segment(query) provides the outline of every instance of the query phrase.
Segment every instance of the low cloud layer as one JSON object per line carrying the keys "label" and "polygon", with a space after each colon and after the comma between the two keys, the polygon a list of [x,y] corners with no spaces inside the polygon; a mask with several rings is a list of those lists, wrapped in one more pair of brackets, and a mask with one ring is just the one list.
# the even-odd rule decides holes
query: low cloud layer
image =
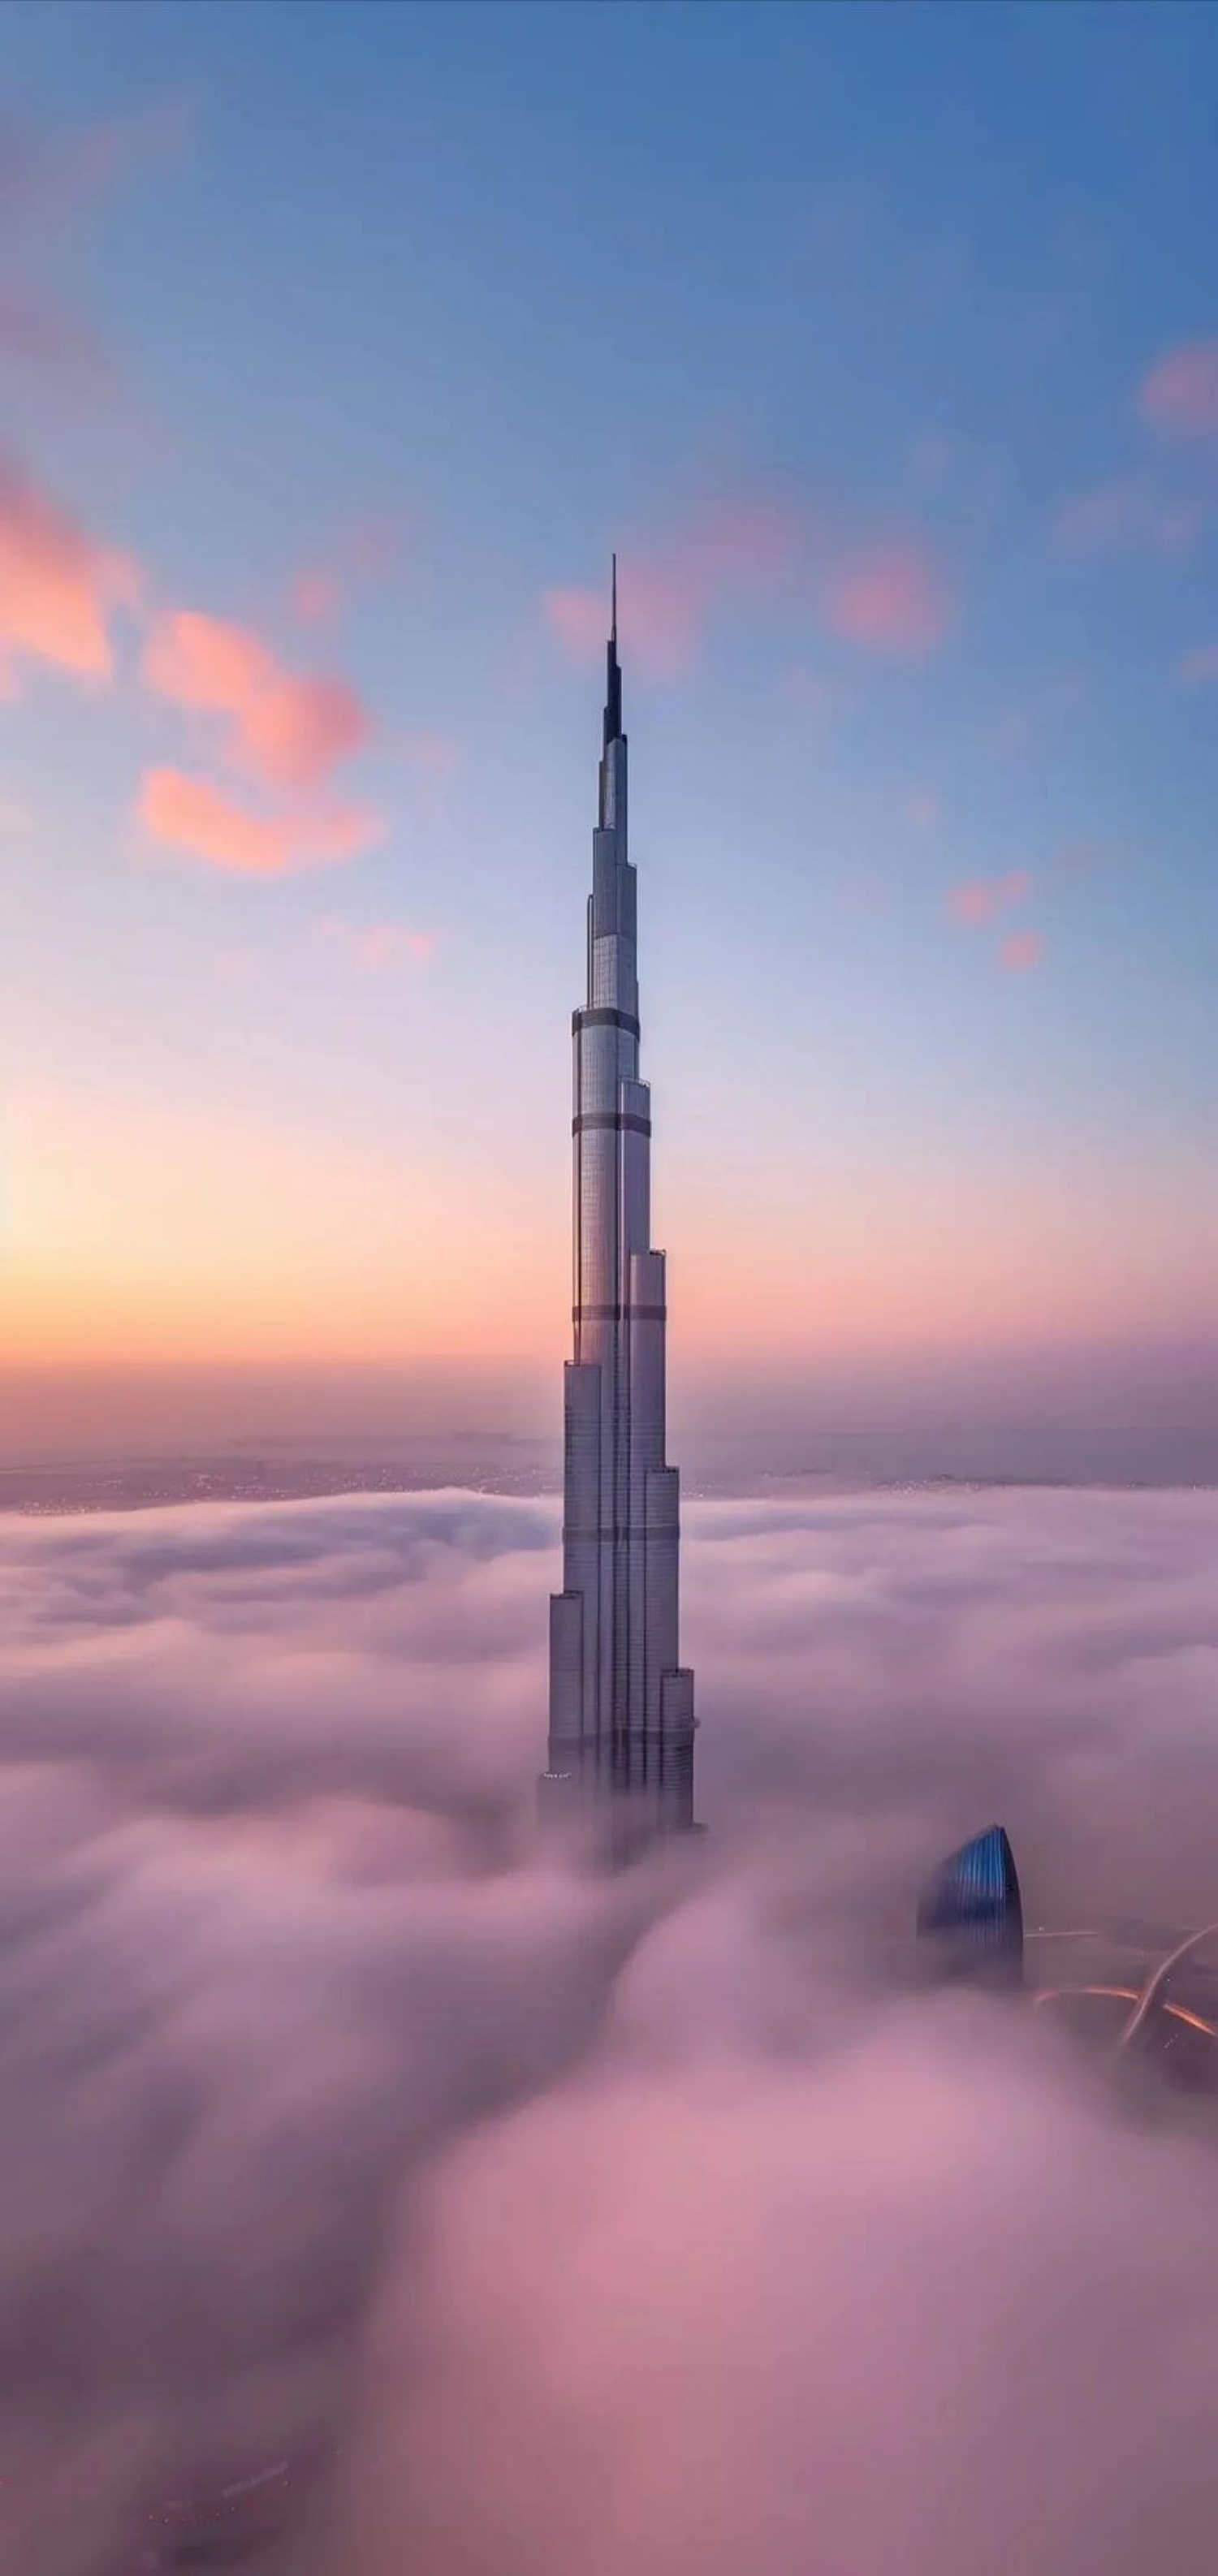
{"label": "low cloud layer", "polygon": [[1214,2476],[1206,2428],[1218,2338],[1207,2138],[1131,2115],[1050,2029],[973,2001],[902,1996],[890,1976],[921,1873],[951,1840],[999,1815],[1012,1832],[1032,1922],[1109,1909],[1171,1920],[1215,1915],[1215,1495],[888,1495],[810,1502],[798,1494],[689,1512],[685,1620],[700,1683],[700,1846],[633,1878],[585,1882],[532,1847],[528,1796],[544,1733],[543,1627],[557,1533],[549,1506],[459,1494],[0,1524],[0,2051],[0,2299],[8,2363],[0,2422],[4,2564],[58,2576],[110,2576],[150,2495],[320,2442],[326,2467],[283,2562],[298,2576],[545,2576],[644,2565],[652,2576],[903,2569],[922,2576],[1209,2568]]}

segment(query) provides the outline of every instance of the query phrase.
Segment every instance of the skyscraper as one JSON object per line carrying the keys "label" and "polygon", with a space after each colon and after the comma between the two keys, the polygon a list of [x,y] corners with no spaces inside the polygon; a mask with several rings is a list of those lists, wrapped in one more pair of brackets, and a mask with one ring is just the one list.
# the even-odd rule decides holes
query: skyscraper
{"label": "skyscraper", "polygon": [[947,1973],[1018,1985],[1022,1977],[1024,1940],[1021,1894],[1012,1849],[1005,1829],[995,1824],[949,1855],[935,1872],[920,1901],[917,1917],[918,1940],[931,1945],[938,1964]]}
{"label": "skyscraper", "polygon": [[565,1368],[563,1590],[551,1598],[549,1763],[539,1786],[542,1809],[582,1817],[618,1856],[693,1824],[693,1673],[680,1665],[678,1647],[679,1477],[665,1461],[665,1255],[650,1246],[650,1092],[640,1079],[635,870],[627,855],[627,753],[618,652],[615,562],[592,886],[587,915],[587,997],[573,1015],[574,1266],[573,1359]]}

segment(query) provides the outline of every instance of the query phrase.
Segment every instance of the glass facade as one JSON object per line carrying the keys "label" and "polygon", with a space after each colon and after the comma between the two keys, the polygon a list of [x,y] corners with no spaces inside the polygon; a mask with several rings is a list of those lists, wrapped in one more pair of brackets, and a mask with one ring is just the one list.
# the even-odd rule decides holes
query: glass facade
{"label": "glass facade", "polygon": [[626,846],[627,753],[615,632],[609,643],[604,734],[588,919],[587,998],[572,1016],[574,1164],[573,1361],[567,1372],[563,1593],[555,1597],[552,1622],[549,1760],[541,1791],[545,1809],[607,1807],[608,1841],[619,1849],[692,1826],[693,1676],[678,1666],[679,1478],[665,1462],[665,1258],[650,1245],[650,1093],[639,1075],[636,879]]}
{"label": "glass facade", "polygon": [[1018,1877],[1008,1836],[1001,1826],[993,1825],[944,1859],[924,1890],[917,1912],[918,1941],[931,1945],[936,1964],[949,1974],[982,1977],[1005,1983],[1020,1983],[1023,1969],[1023,1913]]}

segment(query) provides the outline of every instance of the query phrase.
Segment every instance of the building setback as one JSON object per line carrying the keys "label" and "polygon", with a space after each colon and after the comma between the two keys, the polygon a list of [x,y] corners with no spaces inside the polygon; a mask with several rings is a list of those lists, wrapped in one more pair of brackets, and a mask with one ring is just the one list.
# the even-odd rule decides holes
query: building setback
{"label": "building setback", "polygon": [[650,1091],[640,1079],[635,873],[627,852],[627,756],[617,644],[615,566],[592,889],[587,916],[587,999],[573,1014],[574,1092],[573,1359],[565,1368],[563,1590],[551,1598],[549,1763],[539,1786],[542,1811],[582,1817],[619,1855],[693,1823],[693,1673],[678,1660],[679,1476],[665,1459],[665,1256],[650,1243]]}

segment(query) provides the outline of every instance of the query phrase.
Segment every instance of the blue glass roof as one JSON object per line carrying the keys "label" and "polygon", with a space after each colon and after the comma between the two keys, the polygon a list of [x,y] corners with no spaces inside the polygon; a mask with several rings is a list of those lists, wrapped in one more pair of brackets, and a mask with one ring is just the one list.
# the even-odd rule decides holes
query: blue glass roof
{"label": "blue glass roof", "polygon": [[950,1947],[960,1968],[1002,1963],[1010,1968],[1022,1965],[1023,1925],[1019,1883],[1009,1839],[1003,1827],[995,1824],[948,1856],[929,1881],[918,1907],[917,1926],[919,1939],[932,1939]]}

